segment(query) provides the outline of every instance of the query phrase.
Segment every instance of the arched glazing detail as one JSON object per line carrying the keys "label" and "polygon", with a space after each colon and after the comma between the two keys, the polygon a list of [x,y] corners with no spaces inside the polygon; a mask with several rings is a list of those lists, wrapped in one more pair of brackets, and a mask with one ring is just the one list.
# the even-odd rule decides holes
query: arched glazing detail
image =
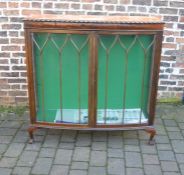
{"label": "arched glazing detail", "polygon": [[35,81],[35,85],[37,101],[37,120],[43,122],[70,123],[88,124],[88,66],[89,60],[88,47],[89,39],[87,35],[65,34],[41,33],[33,33],[32,37],[34,53],[34,61]]}
{"label": "arched glazing detail", "polygon": [[153,35],[98,35],[98,78],[97,111],[97,124],[134,124],[147,123],[148,119],[148,106],[150,78],[150,72],[152,60],[152,53],[153,45],[155,40]]}

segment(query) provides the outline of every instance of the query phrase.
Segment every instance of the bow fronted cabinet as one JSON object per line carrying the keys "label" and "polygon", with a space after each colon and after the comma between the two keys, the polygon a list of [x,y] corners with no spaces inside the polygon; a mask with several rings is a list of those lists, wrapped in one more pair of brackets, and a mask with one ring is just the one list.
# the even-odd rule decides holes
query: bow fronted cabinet
{"label": "bow fronted cabinet", "polygon": [[153,126],[154,120],[160,60],[163,30],[164,23],[155,17],[151,17],[103,16],[72,16],[68,15],[64,16],[51,15],[33,16],[35,15],[24,18],[24,23],[26,43],[27,66],[29,95],[30,117],[30,126],[28,130],[30,137],[30,142],[33,142],[33,132],[38,128],[48,128],[78,130],[131,130],[140,129],[144,130],[150,134],[149,144],[151,143],[156,132]]}

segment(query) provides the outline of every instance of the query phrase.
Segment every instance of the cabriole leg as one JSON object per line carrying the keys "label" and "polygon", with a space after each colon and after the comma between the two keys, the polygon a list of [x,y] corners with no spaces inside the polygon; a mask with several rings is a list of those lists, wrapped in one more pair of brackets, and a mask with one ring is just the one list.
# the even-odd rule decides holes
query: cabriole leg
{"label": "cabriole leg", "polygon": [[156,131],[154,127],[147,127],[146,126],[145,131],[150,134],[150,137],[148,143],[150,145],[154,145],[155,143],[154,136],[156,135]]}
{"label": "cabriole leg", "polygon": [[33,132],[38,128],[30,126],[28,129],[29,136],[30,138],[29,142],[31,145],[34,141],[34,139]]}

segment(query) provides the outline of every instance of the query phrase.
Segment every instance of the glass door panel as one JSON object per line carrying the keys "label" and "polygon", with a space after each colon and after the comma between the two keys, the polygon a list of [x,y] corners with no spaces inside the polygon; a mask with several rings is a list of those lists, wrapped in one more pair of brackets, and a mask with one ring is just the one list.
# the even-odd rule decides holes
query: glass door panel
{"label": "glass door panel", "polygon": [[148,119],[148,106],[150,78],[150,73],[152,58],[152,50],[154,42],[154,38],[153,35],[100,35],[98,38],[99,43],[98,46],[98,73],[97,114],[97,124],[134,124],[147,123]]}
{"label": "glass door panel", "polygon": [[46,122],[59,123],[82,124],[88,124],[88,64],[89,60],[88,43],[89,40],[87,35],[67,34],[34,33],[32,36],[34,52],[34,62],[35,80],[35,84],[37,103],[37,121]]}

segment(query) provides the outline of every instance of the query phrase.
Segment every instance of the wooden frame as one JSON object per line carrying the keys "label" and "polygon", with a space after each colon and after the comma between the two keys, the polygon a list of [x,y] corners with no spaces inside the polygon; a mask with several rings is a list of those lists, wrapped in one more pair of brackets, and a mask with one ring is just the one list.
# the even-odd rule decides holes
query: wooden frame
{"label": "wooden frame", "polygon": [[[59,20],[54,21],[54,17],[50,16],[41,16],[29,17],[24,20],[26,51],[27,64],[28,80],[29,104],[30,108],[30,126],[28,130],[30,137],[30,142],[33,143],[33,132],[38,128],[46,127],[47,128],[63,129],[86,130],[129,130],[140,129],[144,130],[150,134],[149,144],[153,144],[153,138],[156,132],[153,126],[154,122],[155,108],[156,102],[157,86],[159,71],[162,40],[163,30],[163,23],[158,20],[152,19],[154,20],[150,21],[151,18],[144,18],[140,21],[136,21],[132,16],[132,22],[128,20],[128,22],[121,17],[119,17],[119,22],[114,22],[110,21],[108,17],[104,17],[104,21],[82,21],[78,21],[70,16],[69,21],[62,21],[62,15]],[[89,72],[89,84],[88,82],[89,90],[89,98],[88,102],[89,116],[89,125],[77,124],[64,124],[52,123],[40,122],[36,121],[36,103],[34,82],[33,51],[31,38],[31,34],[35,32],[62,33],[89,34],[90,55]],[[149,101],[149,118],[148,123],[138,124],[114,125],[96,125],[97,96],[97,34],[122,34],[126,35],[133,34],[151,34],[155,35],[155,39],[153,55],[153,59],[151,77],[150,85],[151,85]],[[83,18],[88,19],[86,16]],[[141,20],[141,17],[137,17]]]}

